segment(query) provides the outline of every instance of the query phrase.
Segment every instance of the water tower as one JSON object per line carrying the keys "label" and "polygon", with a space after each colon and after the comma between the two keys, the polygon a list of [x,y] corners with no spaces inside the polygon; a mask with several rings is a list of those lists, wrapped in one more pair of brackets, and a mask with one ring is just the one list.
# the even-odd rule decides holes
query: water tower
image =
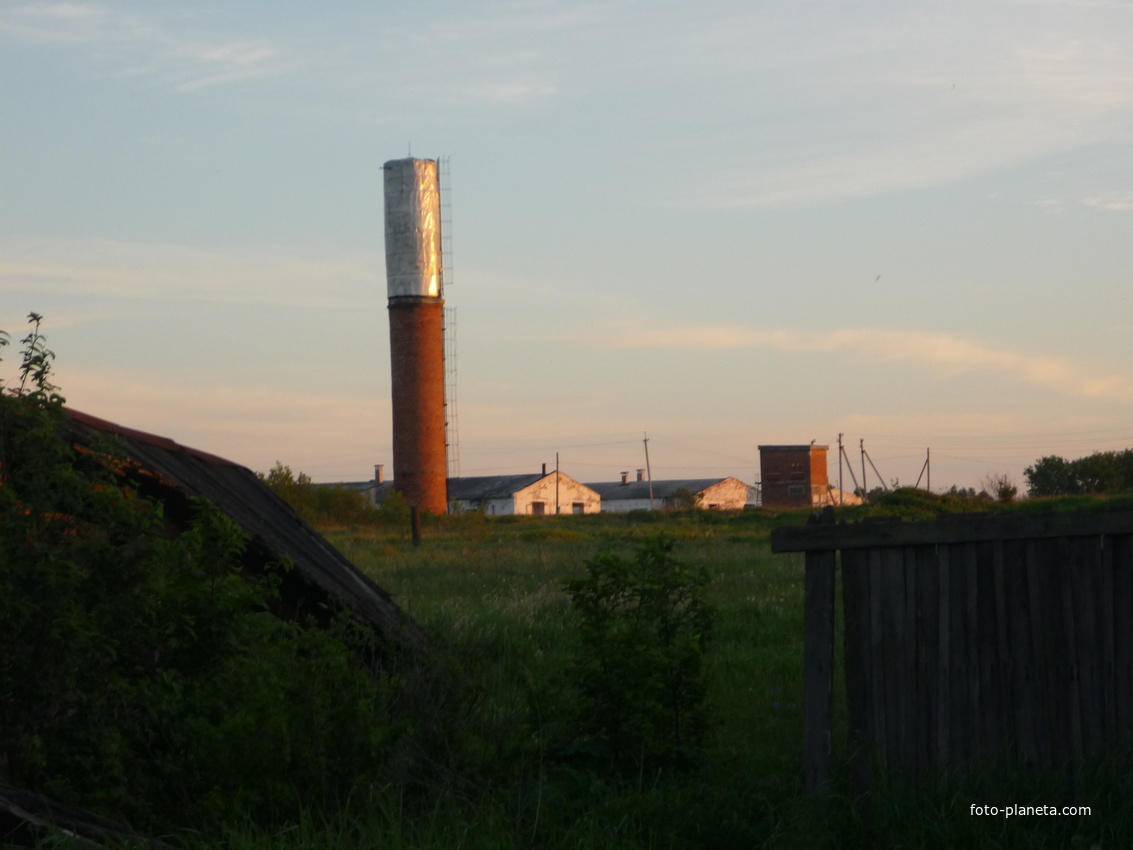
{"label": "water tower", "polygon": [[447,477],[445,399],[444,318],[440,196],[437,160],[406,158],[384,163],[385,238],[388,306],[390,328],[393,454],[393,484],[411,507],[441,515],[447,511]]}

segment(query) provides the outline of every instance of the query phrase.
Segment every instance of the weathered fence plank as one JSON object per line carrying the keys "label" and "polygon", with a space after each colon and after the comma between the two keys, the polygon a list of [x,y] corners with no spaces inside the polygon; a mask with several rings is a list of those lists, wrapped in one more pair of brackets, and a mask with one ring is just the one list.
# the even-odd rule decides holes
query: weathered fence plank
{"label": "weathered fence plank", "polygon": [[870,720],[871,742],[876,748],[876,756],[885,766],[889,749],[888,736],[889,728],[886,718],[887,703],[884,688],[886,660],[883,643],[885,639],[883,624],[885,609],[883,595],[886,585],[882,562],[882,550],[875,549],[868,552],[869,564],[869,678],[868,705],[872,708]]}
{"label": "weathered fence plank", "polygon": [[1028,541],[1004,541],[1003,546],[1004,560],[1012,564],[1012,568],[1004,570],[1004,584],[1007,637],[1010,646],[1011,684],[1014,734],[1018,756],[1024,764],[1037,765],[1043,763],[1041,737],[1037,712],[1041,689],[1031,633],[1031,598],[1027,567],[1030,545]]}
{"label": "weathered fence plank", "polygon": [[936,744],[935,736],[939,723],[939,612],[937,602],[939,591],[939,568],[936,546],[920,546],[915,548],[915,561],[913,569],[916,579],[914,598],[916,611],[914,640],[916,656],[916,687],[914,692],[918,701],[914,717],[916,741],[915,746],[914,770],[917,775],[932,765]]}
{"label": "weathered fence plank", "polygon": [[936,733],[936,758],[946,761],[952,756],[951,728],[952,691],[951,684],[952,615],[951,606],[951,575],[948,547],[943,545],[938,548],[938,574],[939,578],[938,617],[938,663],[937,676],[939,697],[938,702],[939,715]]}
{"label": "weathered fence plank", "polygon": [[915,777],[933,766],[946,764],[964,770],[976,760],[1008,760],[1036,766],[1074,768],[1117,747],[1133,750],[1133,511],[1081,515],[975,516],[920,523],[882,522],[835,526],[831,520],[801,528],[777,529],[772,536],[772,551],[807,551],[805,675],[806,703],[806,785],[816,791],[830,780],[832,753],[836,567],[840,560],[844,615],[844,655],[852,780],[857,793],[868,788],[873,764],[897,776]]}
{"label": "weathered fence plank", "polygon": [[974,717],[970,710],[971,675],[969,657],[971,627],[968,604],[967,552],[963,544],[952,544],[948,548],[951,599],[950,606],[950,690],[952,701],[950,708],[950,755],[959,764],[965,764],[971,745],[970,730]]}
{"label": "weathered fence plank", "polygon": [[1102,653],[1098,637],[1099,627],[1094,605],[1095,588],[1103,568],[1101,556],[1101,537],[1085,537],[1071,539],[1074,624],[1075,665],[1077,670],[1078,696],[1078,707],[1083,757],[1095,758],[1102,753],[1103,742],[1102,729],[1104,722],[1100,693],[1101,685],[1098,675],[1098,661]]}
{"label": "weathered fence plank", "polygon": [[833,729],[833,690],[835,623],[835,573],[836,551],[808,553],[805,570],[805,617],[807,625],[804,637],[804,686],[805,786],[808,791],[818,791],[829,783],[830,776]]}
{"label": "weathered fence plank", "polygon": [[1059,560],[1064,558],[1062,538],[1036,546],[1037,576],[1036,586],[1039,599],[1031,613],[1033,629],[1037,636],[1039,648],[1037,655],[1042,673],[1042,715],[1047,721],[1044,732],[1049,743],[1049,754],[1045,764],[1065,764],[1071,753],[1066,714],[1066,654],[1065,641],[1059,639],[1066,631],[1063,577],[1058,568]]}
{"label": "weathered fence plank", "polygon": [[995,548],[993,543],[981,542],[972,546],[972,558],[969,574],[969,603],[975,610],[974,639],[975,654],[973,660],[976,671],[976,690],[971,704],[974,718],[973,750],[989,760],[998,758],[1003,746],[1003,679],[998,673],[998,624],[996,616],[995,576],[994,563]]}
{"label": "weathered fence plank", "polygon": [[918,563],[916,547],[906,547],[901,554],[901,567],[903,571],[903,605],[901,649],[901,674],[907,683],[901,690],[901,703],[899,710],[901,718],[902,768],[908,775],[915,775],[918,769],[917,750],[917,717],[919,685],[916,644],[917,640],[917,605]]}
{"label": "weathered fence plank", "polygon": [[1114,623],[1114,667],[1116,739],[1124,747],[1133,746],[1133,618],[1130,614],[1133,609],[1133,535],[1113,536],[1112,543],[1114,563],[1112,607]]}
{"label": "weathered fence plank", "polygon": [[1012,675],[1012,656],[1008,628],[1004,544],[1001,540],[990,544],[992,583],[994,598],[992,610],[995,624],[995,650],[994,675],[998,686],[996,758],[1011,758],[1016,734],[1013,709],[1014,701],[1014,681]]}
{"label": "weathered fence plank", "polygon": [[902,767],[900,759],[902,745],[901,688],[898,683],[904,674],[901,667],[903,632],[903,577],[900,549],[886,549],[873,553],[872,572],[873,610],[880,628],[875,634],[874,647],[874,670],[886,672],[874,675],[875,692],[880,696],[881,710],[877,717],[884,737],[883,762],[888,770],[896,772]]}
{"label": "weathered fence plank", "polygon": [[1049,661],[1048,698],[1051,707],[1052,751],[1053,763],[1060,766],[1081,758],[1080,724],[1077,717],[1077,684],[1073,661],[1073,612],[1069,605],[1071,573],[1067,538],[1059,538],[1044,547],[1045,564],[1050,582],[1048,586],[1047,614],[1044,618],[1044,640]]}
{"label": "weathered fence plank", "polygon": [[1116,741],[1119,736],[1117,720],[1117,690],[1116,686],[1114,600],[1115,593],[1114,578],[1119,554],[1112,535],[1103,538],[1099,581],[1095,585],[1095,610],[1098,617],[1098,637],[1101,644],[1101,651],[1099,661],[1100,693],[1103,709],[1102,741]]}
{"label": "weathered fence plank", "polygon": [[920,522],[881,521],[813,526],[793,526],[774,529],[770,548],[776,553],[835,549],[839,550],[948,543],[974,543],[983,541],[1041,539],[1072,536],[1117,535],[1133,533],[1133,512],[1116,512],[1077,514],[996,514],[961,515]]}
{"label": "weathered fence plank", "polygon": [[844,655],[845,661],[847,710],[849,734],[851,780],[855,793],[863,793],[870,786],[870,770],[874,755],[872,749],[874,738],[870,709],[870,685],[872,677],[869,648],[870,596],[870,571],[868,567],[868,552],[863,550],[841,552],[841,573],[843,592]]}

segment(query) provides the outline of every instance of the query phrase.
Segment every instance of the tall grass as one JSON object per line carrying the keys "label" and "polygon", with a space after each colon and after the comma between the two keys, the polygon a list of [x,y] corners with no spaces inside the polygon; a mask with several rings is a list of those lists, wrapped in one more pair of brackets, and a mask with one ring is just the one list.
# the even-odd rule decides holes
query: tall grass
{"label": "tall grass", "polygon": [[[423,779],[361,790],[340,816],[325,824],[314,811],[297,818],[295,828],[268,836],[253,829],[231,836],[231,847],[557,848],[1050,847],[1126,846],[1133,833],[1133,789],[1126,759],[1099,766],[1076,788],[1049,777],[943,777],[917,786],[878,788],[867,801],[853,799],[843,763],[830,794],[808,797],[802,789],[803,556],[772,556],[767,542],[771,525],[804,519],[759,511],[740,515],[699,512],[664,516],[460,517],[431,519],[420,547],[412,547],[407,528],[326,529],[327,536],[420,622],[431,636],[427,699],[443,727],[423,731],[417,757],[435,769]],[[629,553],[640,540],[661,530],[677,541],[676,557],[708,567],[717,618],[707,658],[711,727],[698,761],[690,768],[636,776],[613,775],[571,758],[561,744],[570,737],[566,721],[571,683],[564,678],[574,646],[574,622],[562,581],[580,575],[584,561],[607,546]],[[1048,804],[1093,806],[1090,817],[972,817],[970,805]]]}

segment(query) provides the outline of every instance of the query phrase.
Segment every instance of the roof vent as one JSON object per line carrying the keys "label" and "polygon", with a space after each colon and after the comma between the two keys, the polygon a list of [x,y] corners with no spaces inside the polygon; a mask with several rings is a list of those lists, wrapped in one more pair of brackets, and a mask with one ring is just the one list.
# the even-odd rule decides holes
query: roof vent
{"label": "roof vent", "polygon": [[626,486],[629,482],[629,471],[623,471],[619,474],[621,474],[621,484]]}

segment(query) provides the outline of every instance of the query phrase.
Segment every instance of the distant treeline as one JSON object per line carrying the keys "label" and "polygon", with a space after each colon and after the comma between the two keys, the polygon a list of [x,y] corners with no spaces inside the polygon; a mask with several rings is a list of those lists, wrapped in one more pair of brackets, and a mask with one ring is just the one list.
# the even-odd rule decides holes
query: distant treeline
{"label": "distant treeline", "polygon": [[279,496],[296,510],[305,521],[314,525],[369,525],[385,521],[395,523],[408,522],[409,509],[400,494],[393,493],[380,508],[376,508],[364,494],[341,485],[315,485],[309,476],[302,472],[295,476],[290,467],[278,462],[267,474],[258,473],[259,477]]}
{"label": "distant treeline", "polygon": [[1114,494],[1133,490],[1133,448],[1120,451],[1099,452],[1074,460],[1068,460],[1058,456],[1046,456],[1024,470],[1029,495],[1035,497],[1049,496]]}

